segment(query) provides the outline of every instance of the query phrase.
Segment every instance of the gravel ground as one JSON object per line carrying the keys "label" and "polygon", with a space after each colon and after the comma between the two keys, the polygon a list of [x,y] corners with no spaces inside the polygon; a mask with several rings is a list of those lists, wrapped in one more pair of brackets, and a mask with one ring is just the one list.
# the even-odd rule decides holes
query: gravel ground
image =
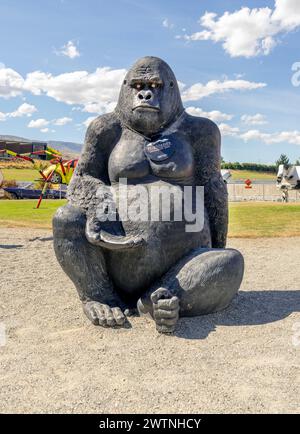
{"label": "gravel ground", "polygon": [[300,238],[252,239],[230,239],[228,245],[241,250],[245,257],[246,273],[241,291],[227,310],[217,314],[188,319],[181,319],[175,336],[158,335],[152,321],[147,318],[130,318],[132,328],[116,330],[92,326],[83,315],[74,287],[57,264],[52,247],[51,233],[40,230],[0,228],[0,262],[1,266],[0,297],[0,330],[6,327],[6,346],[0,337],[0,412],[39,412],[156,413],[233,413],[299,412],[300,406]]}

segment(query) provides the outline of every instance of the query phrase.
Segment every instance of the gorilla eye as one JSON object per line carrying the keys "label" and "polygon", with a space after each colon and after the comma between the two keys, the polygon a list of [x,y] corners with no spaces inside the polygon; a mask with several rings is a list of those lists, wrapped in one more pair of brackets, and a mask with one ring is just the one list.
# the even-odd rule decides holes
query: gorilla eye
{"label": "gorilla eye", "polygon": [[174,82],[172,80],[170,83],[170,87],[173,87],[174,86]]}
{"label": "gorilla eye", "polygon": [[157,89],[161,87],[162,85],[162,83],[157,82],[153,82],[151,83],[150,84],[150,88],[155,89]]}
{"label": "gorilla eye", "polygon": [[131,86],[135,89],[138,90],[142,90],[144,88],[144,84],[142,83],[135,83]]}

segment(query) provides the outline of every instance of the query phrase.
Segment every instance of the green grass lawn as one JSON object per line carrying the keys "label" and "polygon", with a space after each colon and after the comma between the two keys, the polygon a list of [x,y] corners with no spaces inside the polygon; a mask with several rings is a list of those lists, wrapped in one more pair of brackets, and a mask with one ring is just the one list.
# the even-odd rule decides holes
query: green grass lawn
{"label": "green grass lawn", "polygon": [[241,203],[230,203],[229,222],[230,220],[229,231],[229,236],[234,237],[247,237],[251,238],[260,237],[285,237],[300,236],[300,204],[289,204],[265,202],[243,202]]}
{"label": "green grass lawn", "polygon": [[[229,237],[247,237],[252,238],[259,237],[300,236],[300,204],[288,204],[264,202],[244,202],[240,203],[230,203],[230,214]],[[37,200],[0,200],[0,226],[6,227],[51,228],[51,223],[52,217],[58,207],[65,203],[67,200],[43,200],[40,209],[36,209]]]}
{"label": "green grass lawn", "polygon": [[232,175],[231,180],[244,180],[249,179],[252,181],[262,180],[263,181],[276,181],[276,175],[275,173],[261,172],[256,171],[240,170],[230,170],[230,171]]}
{"label": "green grass lawn", "polygon": [[9,181],[13,180],[20,181],[33,181],[40,178],[41,177],[37,170],[33,169],[22,168],[22,169],[13,168],[10,168],[6,169],[1,169],[4,179],[5,180],[9,180]]}
{"label": "green grass lawn", "polygon": [[58,207],[66,203],[66,200],[56,200],[46,199],[42,201],[39,209],[36,210],[37,200],[0,200],[0,225],[7,227],[18,227],[41,228],[50,229],[52,217]]}

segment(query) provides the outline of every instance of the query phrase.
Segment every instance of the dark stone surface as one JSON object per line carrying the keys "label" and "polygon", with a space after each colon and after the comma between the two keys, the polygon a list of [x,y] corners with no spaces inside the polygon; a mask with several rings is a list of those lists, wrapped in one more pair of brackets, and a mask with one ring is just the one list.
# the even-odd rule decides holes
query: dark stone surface
{"label": "dark stone surface", "polygon": [[[83,151],[68,190],[69,204],[59,209],[53,219],[54,247],[58,261],[77,288],[85,313],[93,323],[107,326],[126,325],[126,314],[135,311],[138,306],[139,313],[149,313],[153,317],[160,332],[174,332],[178,316],[190,316],[211,313],[225,308],[239,289],[244,269],[243,257],[238,251],[225,248],[228,222],[227,190],[220,173],[220,134],[217,126],[208,119],[190,116],[184,111],[176,79],[168,65],[156,57],[145,57],[136,62],[127,74],[121,89],[118,104],[114,112],[97,117],[88,127]],[[103,202],[108,203],[113,200],[102,188],[109,185],[116,193],[120,178],[127,178],[129,191],[134,193],[141,185],[149,191],[154,186],[170,186],[182,190],[184,186],[204,186],[205,198],[205,218],[203,230],[197,232],[186,232],[186,221],[136,221],[130,220],[104,221],[99,211]],[[176,205],[175,199],[170,208],[175,211]]]}

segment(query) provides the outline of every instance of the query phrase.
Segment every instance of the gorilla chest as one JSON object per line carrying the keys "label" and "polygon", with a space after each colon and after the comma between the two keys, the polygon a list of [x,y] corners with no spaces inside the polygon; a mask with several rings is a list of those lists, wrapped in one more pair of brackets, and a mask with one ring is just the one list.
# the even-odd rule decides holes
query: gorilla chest
{"label": "gorilla chest", "polygon": [[165,136],[161,136],[150,142],[143,137],[131,131],[126,131],[121,137],[110,156],[108,166],[110,182],[118,182],[120,178],[126,178],[129,180],[147,180],[148,178],[155,177],[166,181],[177,182],[181,184],[188,184],[192,181],[194,170],[194,161],[191,147],[185,139],[176,134]]}

